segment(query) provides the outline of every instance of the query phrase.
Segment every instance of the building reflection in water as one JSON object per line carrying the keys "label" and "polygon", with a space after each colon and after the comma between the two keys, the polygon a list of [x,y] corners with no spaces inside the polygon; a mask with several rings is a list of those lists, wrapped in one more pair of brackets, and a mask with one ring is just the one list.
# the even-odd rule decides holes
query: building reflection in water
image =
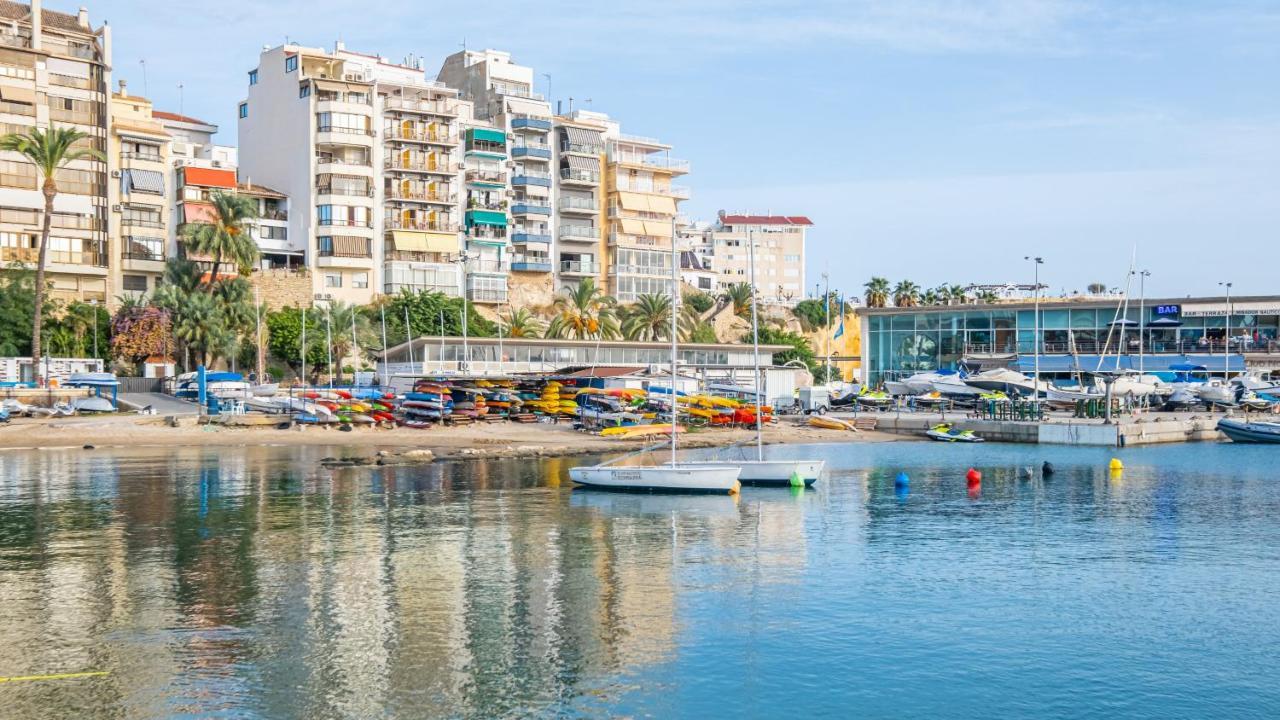
{"label": "building reflection in water", "polygon": [[782,491],[753,495],[753,499],[604,495],[571,490],[564,479],[574,460],[499,461],[402,467],[320,468],[321,448],[175,449],[129,452],[44,451],[0,454],[0,627],[0,676],[110,669],[111,676],[70,685],[10,688],[20,714],[39,715],[61,705],[83,709],[83,717],[192,715],[341,717],[520,714],[574,697],[599,679],[671,660],[681,644],[681,591],[708,567],[722,567],[730,582],[798,582],[806,564],[805,497]]}

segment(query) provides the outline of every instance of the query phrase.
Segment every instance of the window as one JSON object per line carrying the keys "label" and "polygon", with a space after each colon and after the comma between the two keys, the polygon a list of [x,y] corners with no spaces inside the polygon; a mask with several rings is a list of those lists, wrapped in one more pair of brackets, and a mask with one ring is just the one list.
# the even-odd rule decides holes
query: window
{"label": "window", "polygon": [[352,274],[352,287],[358,289],[366,289],[369,285],[369,274],[366,272],[361,272]]}
{"label": "window", "polygon": [[342,275],[339,273],[326,273],[324,277],[325,287],[330,288],[342,288]]}
{"label": "window", "polygon": [[238,113],[239,118],[243,119],[248,117],[248,106],[247,102],[239,104]]}
{"label": "window", "polygon": [[138,275],[122,275],[122,286],[125,291],[138,292],[147,292],[147,280],[146,276]]}
{"label": "window", "polygon": [[248,76],[250,86],[258,84],[258,69],[253,70],[249,71]]}
{"label": "window", "polygon": [[308,82],[300,85],[299,90],[299,98],[308,98],[311,94],[311,86]]}
{"label": "window", "polygon": [[0,160],[0,186],[28,189],[37,189],[37,174],[35,166],[30,163],[8,160]]}
{"label": "window", "polygon": [[285,58],[285,73],[296,71],[298,67],[298,55],[290,55]]}
{"label": "window", "polygon": [[259,234],[261,239],[283,240],[287,240],[287,228],[278,226],[269,226],[263,225],[259,227]]}
{"label": "window", "polygon": [[125,259],[159,261],[164,261],[164,240],[159,238],[132,236],[124,237],[125,243],[125,250],[124,255]]}
{"label": "window", "polygon": [[800,256],[797,254],[788,254],[784,256],[784,262],[791,263],[795,263],[800,261]]}
{"label": "window", "polygon": [[370,120],[369,116],[347,113],[322,112],[317,114],[317,130],[323,132],[339,132],[351,134],[370,134]]}
{"label": "window", "polygon": [[89,195],[105,195],[105,174],[91,171],[63,168],[57,172],[57,179],[59,190],[70,194]]}

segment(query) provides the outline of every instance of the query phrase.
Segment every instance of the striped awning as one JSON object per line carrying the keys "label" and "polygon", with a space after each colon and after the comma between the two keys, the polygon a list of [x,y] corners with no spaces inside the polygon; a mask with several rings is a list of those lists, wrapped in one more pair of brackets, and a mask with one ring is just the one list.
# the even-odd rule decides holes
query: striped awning
{"label": "striped awning", "polygon": [[164,175],[158,171],[133,169],[126,171],[129,191],[137,191],[160,194],[164,194]]}
{"label": "striped awning", "polygon": [[601,132],[587,129],[568,126],[564,126],[563,129],[569,142],[573,144],[599,146],[603,144]]}
{"label": "striped awning", "polygon": [[592,157],[583,157],[572,155],[565,156],[571,169],[589,171],[594,173],[598,173],[600,169],[599,159]]}

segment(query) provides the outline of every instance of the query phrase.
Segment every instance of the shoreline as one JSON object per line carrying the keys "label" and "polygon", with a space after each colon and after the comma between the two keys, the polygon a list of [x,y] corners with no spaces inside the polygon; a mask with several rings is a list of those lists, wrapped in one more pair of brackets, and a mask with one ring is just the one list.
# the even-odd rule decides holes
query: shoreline
{"label": "shoreline", "polygon": [[[347,433],[331,427],[302,426],[280,429],[273,426],[241,427],[187,423],[172,428],[163,416],[119,416],[38,420],[16,419],[0,427],[0,451],[62,450],[81,449],[90,444],[95,449],[182,447],[260,447],[283,446],[338,447],[379,451],[430,450],[436,460],[537,456],[545,457],[632,452],[653,444],[651,439],[618,440],[573,430],[570,424],[479,424],[459,427],[407,428],[356,428]],[[823,444],[849,442],[893,442],[912,438],[878,431],[851,432],[821,429],[787,422],[764,428],[764,444]],[[714,448],[750,443],[755,438],[754,430],[717,428],[682,433],[679,444],[686,449]]]}

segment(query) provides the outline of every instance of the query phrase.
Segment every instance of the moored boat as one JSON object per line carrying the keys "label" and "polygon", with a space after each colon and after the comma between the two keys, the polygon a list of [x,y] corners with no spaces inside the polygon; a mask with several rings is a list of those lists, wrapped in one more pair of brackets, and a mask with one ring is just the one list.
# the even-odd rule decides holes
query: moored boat
{"label": "moored boat", "polygon": [[1236,443],[1253,443],[1280,444],[1280,422],[1253,422],[1231,418],[1222,418],[1216,428]]}
{"label": "moored boat", "polygon": [[961,430],[948,423],[942,423],[932,427],[926,432],[926,436],[936,441],[947,442],[952,442],[975,443],[986,442],[983,438],[977,436],[970,430]]}

